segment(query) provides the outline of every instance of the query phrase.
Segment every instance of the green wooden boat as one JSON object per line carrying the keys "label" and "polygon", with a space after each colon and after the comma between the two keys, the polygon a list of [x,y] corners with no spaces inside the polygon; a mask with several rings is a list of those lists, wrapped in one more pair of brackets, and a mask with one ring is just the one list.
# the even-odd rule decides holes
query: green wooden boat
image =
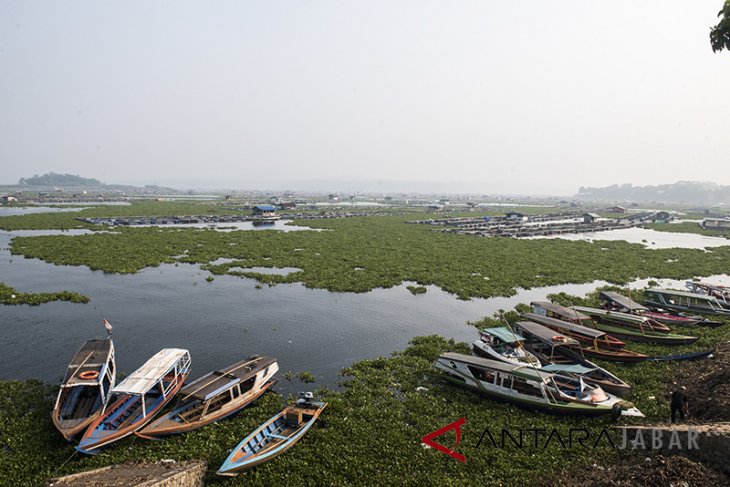
{"label": "green wooden boat", "polygon": [[443,353],[434,364],[435,368],[442,372],[447,380],[461,387],[473,390],[491,399],[514,404],[527,409],[563,415],[595,416],[608,414],[634,416],[644,416],[639,410],[627,404],[617,397],[607,393],[599,386],[585,383],[581,378],[547,372],[529,366],[517,365],[456,353]]}
{"label": "green wooden boat", "polygon": [[698,337],[680,335],[665,331],[669,329],[665,325],[661,325],[648,318],[620,312],[595,308],[576,306],[574,310],[592,317],[595,328],[618,338],[642,342],[672,345],[684,345],[691,344],[698,340]]}

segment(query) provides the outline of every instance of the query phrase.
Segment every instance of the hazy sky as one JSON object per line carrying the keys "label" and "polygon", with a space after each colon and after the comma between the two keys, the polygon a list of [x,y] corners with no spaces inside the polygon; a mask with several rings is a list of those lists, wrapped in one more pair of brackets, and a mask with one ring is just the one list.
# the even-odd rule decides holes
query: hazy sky
{"label": "hazy sky", "polygon": [[712,53],[708,29],[715,24],[723,0],[427,1],[138,1],[0,1],[0,184],[48,171],[75,173],[109,182],[158,183],[191,187],[294,188],[304,180],[463,182],[471,190],[573,194],[582,185],[601,186],[615,183],[656,184],[692,179],[730,184],[730,52]]}

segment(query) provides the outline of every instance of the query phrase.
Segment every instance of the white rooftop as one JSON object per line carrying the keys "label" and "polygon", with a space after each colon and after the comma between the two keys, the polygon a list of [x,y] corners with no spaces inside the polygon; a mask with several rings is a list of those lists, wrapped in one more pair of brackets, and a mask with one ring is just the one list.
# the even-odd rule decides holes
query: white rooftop
{"label": "white rooftop", "polygon": [[180,361],[190,363],[189,351],[185,349],[168,348],[160,351],[152,357],[143,365],[127,377],[113,389],[113,393],[130,394],[144,394],[150,390],[161,379]]}

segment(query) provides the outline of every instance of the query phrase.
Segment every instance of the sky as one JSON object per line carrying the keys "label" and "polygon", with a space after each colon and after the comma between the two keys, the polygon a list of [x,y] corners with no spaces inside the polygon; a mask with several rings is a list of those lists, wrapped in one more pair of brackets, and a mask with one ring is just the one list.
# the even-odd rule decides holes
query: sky
{"label": "sky", "polygon": [[666,184],[685,179],[730,184],[730,52],[712,53],[708,29],[716,23],[722,0],[637,0],[400,1],[72,1],[0,0],[0,184],[51,171],[97,178],[108,183],[158,184],[189,188],[288,189],[318,187],[329,190],[381,185],[390,189],[460,188],[468,192],[572,195],[582,186]]}

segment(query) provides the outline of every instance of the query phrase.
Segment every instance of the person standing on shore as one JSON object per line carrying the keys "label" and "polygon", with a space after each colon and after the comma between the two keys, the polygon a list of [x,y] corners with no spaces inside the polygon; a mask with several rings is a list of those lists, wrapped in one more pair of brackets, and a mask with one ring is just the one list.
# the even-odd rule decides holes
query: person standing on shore
{"label": "person standing on shore", "polygon": [[686,386],[682,386],[673,392],[671,396],[671,419],[672,423],[676,423],[676,413],[679,412],[680,418],[683,422],[688,415],[688,399],[686,395]]}

